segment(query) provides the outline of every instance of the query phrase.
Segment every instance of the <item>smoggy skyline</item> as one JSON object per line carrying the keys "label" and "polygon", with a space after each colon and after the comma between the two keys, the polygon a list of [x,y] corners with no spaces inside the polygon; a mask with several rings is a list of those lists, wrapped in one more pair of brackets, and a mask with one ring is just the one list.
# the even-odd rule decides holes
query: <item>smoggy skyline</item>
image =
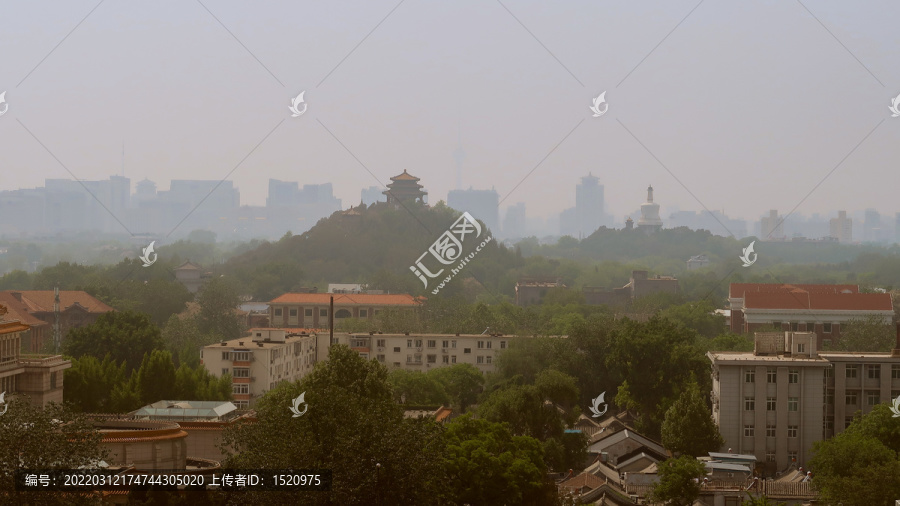
{"label": "smoggy skyline", "polygon": [[[42,186],[45,178],[103,179],[122,172],[134,182],[149,178],[165,190],[170,179],[229,179],[240,189],[242,204],[264,205],[269,178],[312,184],[330,182],[345,206],[358,203],[360,188],[383,185],[405,169],[422,179],[434,203],[456,187],[455,149],[462,145],[462,188],[497,189],[503,207],[526,201],[530,217],[553,215],[573,205],[575,184],[590,171],[606,187],[606,207],[618,219],[640,206],[651,183],[662,209],[723,210],[732,217],[755,221],[769,209],[806,214],[875,208],[888,217],[899,211],[892,194],[900,179],[895,170],[900,122],[887,108],[900,92],[900,71],[896,67],[900,37],[894,28],[900,5],[882,2],[848,5],[833,1],[736,5],[685,0],[657,5],[461,1],[450,5],[381,1],[352,5],[302,5],[279,1],[254,6],[232,2],[130,4],[76,1],[54,5],[15,4],[5,12],[7,24],[0,41],[7,50],[0,85],[9,109],[0,119],[5,190]],[[609,111],[599,118],[591,115],[591,100],[605,90]],[[304,90],[307,113],[293,119],[287,107]]]}

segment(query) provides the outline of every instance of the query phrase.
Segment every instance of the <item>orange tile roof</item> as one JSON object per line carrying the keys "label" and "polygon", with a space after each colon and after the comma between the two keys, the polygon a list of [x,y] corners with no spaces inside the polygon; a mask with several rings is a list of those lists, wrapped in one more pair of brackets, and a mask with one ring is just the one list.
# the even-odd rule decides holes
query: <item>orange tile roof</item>
{"label": "orange tile roof", "polygon": [[559,486],[562,487],[579,490],[580,491],[586,488],[590,490],[593,490],[601,486],[605,483],[604,480],[593,474],[585,472],[566,480],[560,483]]}
{"label": "orange tile roof", "polygon": [[0,335],[18,332],[28,331],[30,327],[19,322],[13,322],[5,321],[0,323]]}
{"label": "orange tile roof", "polygon": [[744,295],[744,307],[748,309],[791,309],[814,310],[847,310],[870,311],[893,311],[891,295],[887,293],[823,293],[795,291],[793,292],[775,292],[759,293],[749,292]]}
{"label": "orange tile roof", "polygon": [[27,306],[14,297],[10,292],[0,292],[0,306],[7,308],[7,313],[0,318],[0,320],[11,321],[17,320],[29,326],[34,326],[49,325],[49,323],[32,316],[28,310]]}
{"label": "orange tile roof", "polygon": [[859,293],[858,285],[842,284],[791,284],[757,283],[730,283],[729,297],[734,298],[740,298],[751,292],[765,293],[797,291],[823,293],[831,293],[838,294],[848,290],[852,293]]}
{"label": "orange tile roof", "polygon": [[[30,313],[39,312],[49,312],[53,311],[55,294],[53,290],[43,290],[41,291],[8,291],[0,292],[0,294],[7,294],[14,299],[17,300],[13,294],[17,292],[21,294],[21,306]],[[77,303],[84,307],[91,313],[107,313],[115,309],[83,291],[66,291],[60,290],[59,294],[60,298],[60,310],[65,310]]]}
{"label": "orange tile roof", "polygon": [[418,181],[421,179],[420,178],[410,175],[405,169],[402,174],[389,178],[394,181],[405,180]]}
{"label": "orange tile roof", "polygon": [[329,304],[331,295],[333,296],[335,305],[388,306],[416,306],[421,301],[409,294],[339,294],[317,293],[286,293],[271,301],[270,304],[301,304],[322,305]]}

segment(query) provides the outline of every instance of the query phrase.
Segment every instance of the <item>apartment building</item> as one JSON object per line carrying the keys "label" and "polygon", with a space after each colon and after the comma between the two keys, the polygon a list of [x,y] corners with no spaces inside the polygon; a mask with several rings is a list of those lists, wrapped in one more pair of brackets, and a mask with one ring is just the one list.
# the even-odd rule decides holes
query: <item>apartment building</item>
{"label": "apartment building", "polygon": [[433,368],[465,363],[471,364],[483,373],[494,372],[497,355],[509,347],[512,337],[499,334],[409,334],[355,333],[347,335],[350,347],[358,352],[365,358],[374,359],[390,368],[403,368],[409,370],[426,372]]}
{"label": "apartment building", "polygon": [[331,296],[334,298],[334,317],[336,326],[343,318],[352,318],[373,320],[383,309],[413,309],[419,306],[420,300],[408,294],[371,294],[353,293],[339,294],[317,293],[286,293],[269,302],[270,320],[272,327],[301,328],[329,328]]}
{"label": "apartment building", "polygon": [[847,427],[857,411],[868,412],[877,404],[890,402],[892,398],[900,396],[900,329],[896,349],[889,353],[818,353],[816,334],[811,332],[787,332],[755,333],[755,352],[708,352],[707,356],[712,364],[712,392],[713,416],[725,441],[724,447],[739,453],[755,455],[760,462],[764,462],[767,475],[782,470],[794,461],[801,465],[810,458],[813,444],[842,431]]}
{"label": "apartment building", "polygon": [[235,339],[203,347],[201,351],[201,362],[212,375],[219,377],[230,373],[232,377],[233,403],[240,409],[252,407],[257,399],[283,381],[295,381],[312,371],[317,359],[317,343],[315,335],[296,329],[250,328],[250,336]]}

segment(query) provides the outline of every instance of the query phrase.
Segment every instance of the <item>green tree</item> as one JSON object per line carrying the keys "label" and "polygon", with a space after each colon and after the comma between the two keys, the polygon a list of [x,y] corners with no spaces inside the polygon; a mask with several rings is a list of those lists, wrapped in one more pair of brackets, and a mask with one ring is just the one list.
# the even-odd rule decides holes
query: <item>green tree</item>
{"label": "green tree", "polygon": [[657,484],[653,486],[650,496],[652,500],[664,503],[673,506],[691,506],[700,495],[700,485],[698,480],[705,476],[706,472],[704,463],[686,455],[678,458],[672,458],[658,464],[658,472],[659,480]]}
{"label": "green tree", "polygon": [[145,355],[140,368],[136,373],[137,377],[137,386],[140,399],[145,404],[163,400],[172,400],[171,398],[176,392],[176,374],[171,355],[168,351],[160,350],[155,350]]}
{"label": "green tree", "polygon": [[110,312],[100,316],[93,324],[71,330],[64,341],[64,353],[77,358],[86,355],[102,358],[108,353],[114,362],[125,361],[129,370],[136,369],[140,364],[144,354],[163,347],[160,331],[150,320],[147,315],[129,311],[122,312]]}
{"label": "green tree", "polygon": [[207,345],[216,343],[220,339],[218,335],[202,333],[196,317],[189,316],[185,317],[173,314],[166,323],[162,331],[162,339],[166,347],[171,353],[177,364],[187,364],[194,367],[200,364],[200,349]]}
{"label": "green tree", "polygon": [[408,404],[423,405],[442,405],[449,404],[449,398],[444,389],[443,385],[437,380],[432,372],[425,373],[418,371],[411,371],[400,369],[396,369],[389,372],[388,379],[394,393],[395,402],[404,402]]}
{"label": "green tree", "polygon": [[192,367],[183,363],[175,372],[174,394],[169,394],[169,399],[211,401],[226,401],[232,399],[232,385],[230,373],[217,378],[210,374],[202,364]]}
{"label": "green tree", "polygon": [[834,504],[841,502],[846,506],[856,506],[886,504],[900,496],[900,481],[896,480],[900,473],[900,460],[897,455],[900,448],[900,419],[893,417],[887,405],[876,405],[872,412],[864,416],[857,416],[848,428],[830,439],[814,443],[814,455],[810,462],[813,473],[813,480],[824,502]]}
{"label": "green tree", "polygon": [[695,380],[688,383],[680,396],[667,411],[661,428],[663,446],[677,455],[682,454],[697,457],[706,455],[712,451],[718,451],[725,442],[713,420],[706,402],[702,396]]}
{"label": "green tree", "polygon": [[0,419],[0,490],[4,491],[0,496],[0,504],[24,504],[47,505],[94,504],[96,498],[79,498],[68,492],[14,492],[14,472],[18,469],[74,469],[83,466],[92,466],[108,456],[100,444],[102,436],[87,419],[64,406],[52,403],[43,408],[33,405],[24,397],[10,397],[6,394],[7,411]]}
{"label": "green tree", "polygon": [[[300,495],[277,492],[247,493],[241,497],[242,504],[338,504],[357,505],[377,503],[387,505],[447,504],[446,487],[448,483],[443,468],[444,449],[440,426],[432,420],[416,420],[404,419],[401,407],[394,402],[386,368],[375,361],[367,361],[346,346],[338,345],[331,347],[328,360],[317,364],[313,371],[295,383],[281,383],[262,397],[256,405],[256,422],[237,424],[225,430],[222,447],[230,450],[223,465],[234,468],[312,469],[334,469],[331,491]],[[302,393],[307,411],[302,417],[293,417],[289,409]]]}
{"label": "green tree", "polygon": [[208,280],[201,288],[197,295],[197,303],[199,304],[198,325],[203,334],[212,333],[222,340],[234,339],[241,336],[242,328],[240,318],[236,311],[240,303],[238,288],[232,280],[220,277]]}
{"label": "green tree", "polygon": [[112,395],[115,387],[126,382],[127,377],[125,361],[118,366],[107,353],[102,362],[92,355],[86,355],[78,359],[73,359],[71,368],[65,372],[64,391],[64,397],[67,402],[71,402],[76,409],[82,412],[95,413],[112,412],[117,407]]}
{"label": "green tree", "polygon": [[881,352],[890,351],[895,343],[895,334],[892,324],[883,322],[882,318],[876,315],[871,315],[865,318],[853,319],[842,325],[840,337],[832,345],[831,349],[841,351],[872,352]]}
{"label": "green tree", "polygon": [[468,504],[472,506],[490,506],[500,504],[533,505],[555,504],[556,499],[555,486],[547,480],[541,445],[537,440],[524,436],[514,436],[504,424],[491,422],[465,415],[448,424],[445,438],[447,450],[446,471],[456,504]]}
{"label": "green tree", "polygon": [[465,412],[466,408],[475,402],[484,384],[484,378],[482,373],[471,364],[456,364],[449,367],[443,367],[436,369],[431,372],[437,381],[443,385],[445,391],[450,397],[454,405],[458,407],[460,412]]}
{"label": "green tree", "polygon": [[545,399],[538,388],[532,385],[511,386],[492,392],[478,407],[478,416],[490,421],[507,423],[514,434],[533,437],[541,441],[561,436],[565,427],[561,415],[552,403],[545,403]]}

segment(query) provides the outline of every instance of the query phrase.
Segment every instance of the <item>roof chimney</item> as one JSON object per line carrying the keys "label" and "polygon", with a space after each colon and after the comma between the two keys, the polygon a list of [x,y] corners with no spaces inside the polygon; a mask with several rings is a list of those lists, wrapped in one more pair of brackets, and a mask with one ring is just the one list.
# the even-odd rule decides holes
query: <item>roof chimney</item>
{"label": "roof chimney", "polygon": [[891,356],[894,357],[900,357],[900,323],[898,323],[897,326],[897,330],[895,347],[892,350]]}

